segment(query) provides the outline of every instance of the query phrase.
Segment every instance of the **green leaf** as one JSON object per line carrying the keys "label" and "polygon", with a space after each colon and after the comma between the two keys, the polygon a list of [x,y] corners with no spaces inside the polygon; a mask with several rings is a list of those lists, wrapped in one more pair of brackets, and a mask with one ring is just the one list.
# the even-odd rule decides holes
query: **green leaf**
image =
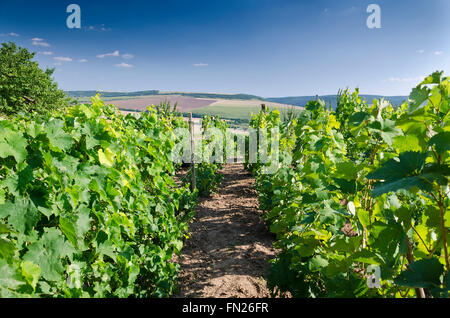
{"label": "green leaf", "polygon": [[99,160],[100,164],[104,165],[108,167],[112,167],[114,163],[114,159],[115,155],[110,149],[106,149],[104,153],[103,149],[99,149],[98,152]]}
{"label": "green leaf", "polygon": [[411,209],[403,206],[394,211],[394,215],[398,218],[398,222],[402,224],[402,226],[406,233],[411,227],[412,214]]}
{"label": "green leaf", "polygon": [[406,152],[410,151],[415,152],[421,152],[427,149],[425,149],[427,145],[426,142],[423,145],[423,139],[418,137],[417,135],[409,134],[408,134],[404,136],[399,136],[395,137],[393,145],[394,148],[400,152]]}
{"label": "green leaf", "polygon": [[359,208],[357,211],[357,215],[358,219],[363,227],[366,228],[370,225],[370,216],[369,212],[363,209]]}
{"label": "green leaf", "polygon": [[0,205],[4,204],[5,202],[5,193],[4,189],[0,188]]}
{"label": "green leaf", "polygon": [[392,145],[394,137],[399,135],[403,132],[398,128],[397,129],[395,122],[391,120],[387,119],[379,119],[381,120],[376,120],[372,122],[369,126],[369,131],[376,132],[380,135],[380,136],[388,145]]}
{"label": "green leaf", "polygon": [[62,261],[63,257],[71,257],[74,252],[74,250],[68,242],[64,240],[64,236],[62,235],[61,231],[55,228],[45,228],[42,237],[37,242],[33,243],[29,246],[28,251],[23,258],[24,260],[32,262],[40,267],[42,272],[42,276],[47,280],[52,281],[61,281],[64,268]]}
{"label": "green leaf", "polygon": [[70,214],[66,213],[60,217],[59,224],[61,230],[72,244],[76,248],[83,250],[88,249],[84,243],[84,237],[90,227],[91,218],[90,217],[90,210],[85,206],[80,206],[77,210]]}
{"label": "green leaf", "polygon": [[16,248],[14,243],[4,238],[1,238],[0,236],[0,257],[5,259],[8,260],[14,256]]}
{"label": "green leaf", "polygon": [[370,118],[370,114],[369,114],[365,112],[358,112],[354,114],[349,118],[349,124],[350,124],[357,127],[358,126],[359,126],[366,120]]}
{"label": "green leaf", "polygon": [[343,236],[345,235],[338,235],[340,236],[337,236],[331,241],[330,245],[330,249],[340,252],[352,253],[356,251],[359,247],[361,244],[361,238],[357,236],[353,237]]}
{"label": "green leaf", "polygon": [[32,286],[34,290],[39,279],[41,272],[41,270],[38,265],[35,264],[29,261],[25,261],[21,263],[21,265],[22,275],[31,286]]}
{"label": "green leaf", "polygon": [[0,258],[0,290],[3,288],[7,288],[15,290],[17,290],[20,286],[25,285],[25,283],[19,273],[13,268],[4,260]]}
{"label": "green leaf", "polygon": [[428,84],[440,84],[442,80],[444,71],[435,71],[435,72],[425,78],[423,82],[420,85],[420,86]]}
{"label": "green leaf", "polygon": [[329,265],[328,260],[319,255],[315,255],[317,256],[312,257],[309,262],[309,270],[313,271],[311,272],[319,271],[323,268],[325,268]]}
{"label": "green leaf", "polygon": [[27,145],[27,141],[21,133],[9,130],[4,130],[0,135],[0,158],[6,158],[9,156],[13,156],[18,163],[24,161],[27,155],[27,151],[26,149]]}
{"label": "green leaf", "polygon": [[406,286],[412,288],[429,288],[438,287],[440,284],[440,277],[444,270],[443,266],[438,259],[434,258],[424,259],[411,263],[408,270],[402,272],[398,277],[394,279],[395,284],[402,286]]}
{"label": "green leaf", "polygon": [[304,238],[306,239],[301,239],[296,246],[295,249],[302,257],[312,256],[314,253],[315,249],[319,244],[319,243],[316,239],[312,238]]}
{"label": "green leaf", "polygon": [[17,232],[22,233],[29,233],[37,223],[40,218],[40,214],[31,200],[27,199],[17,199],[17,202],[13,203],[9,202],[5,204],[0,206],[0,211],[4,211],[9,217],[8,222]]}
{"label": "green leaf", "polygon": [[446,132],[441,132],[435,135],[430,139],[429,144],[430,146],[434,146],[436,150],[438,153],[443,155],[450,150],[450,132],[448,131],[444,131]]}
{"label": "green leaf", "polygon": [[405,152],[400,154],[398,160],[394,159],[390,159],[380,168],[367,176],[368,179],[379,179],[383,181],[376,185],[372,193],[374,196],[378,196],[384,193],[394,192],[400,189],[404,189],[408,190],[413,187],[417,187],[427,189],[430,187],[430,182],[439,177],[438,173],[429,173],[419,174],[424,167],[427,156],[428,155],[417,152]]}
{"label": "green leaf", "polygon": [[360,168],[353,162],[340,162],[336,164],[336,170],[333,174],[334,177],[348,181],[351,181],[357,179]]}
{"label": "green leaf", "polygon": [[353,262],[359,262],[369,264],[380,265],[383,263],[379,256],[373,252],[366,250],[362,250],[356,252],[350,257]]}
{"label": "green leaf", "polygon": [[427,100],[430,90],[428,88],[419,86],[415,88],[414,88],[411,93],[409,97],[409,112],[413,112],[414,111],[418,108]]}
{"label": "green leaf", "polygon": [[64,131],[64,121],[57,119],[52,120],[46,125],[45,130],[46,133],[54,150],[59,150],[66,151],[73,145],[73,140],[72,136]]}

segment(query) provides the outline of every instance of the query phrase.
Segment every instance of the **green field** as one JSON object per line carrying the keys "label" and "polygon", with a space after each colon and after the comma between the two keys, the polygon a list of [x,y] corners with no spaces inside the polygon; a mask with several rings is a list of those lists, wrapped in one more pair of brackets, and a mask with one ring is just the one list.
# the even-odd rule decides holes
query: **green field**
{"label": "green field", "polygon": [[[225,105],[217,104],[212,104],[214,105],[199,108],[192,110],[192,114],[196,117],[200,117],[206,115],[215,116],[219,116],[222,118],[231,120],[230,126],[239,127],[246,126],[251,118],[251,114],[257,114],[261,110],[261,106],[252,105],[244,106]],[[277,108],[281,114],[282,119],[291,109],[290,107],[271,107],[269,103],[268,108],[270,110]],[[292,110],[298,115],[301,111],[303,110],[297,107],[293,107]]]}
{"label": "green field", "polygon": [[[230,120],[229,124],[233,127],[241,128],[247,125],[251,117],[251,113],[256,114],[261,110],[261,104],[266,103],[268,110],[277,108],[281,114],[281,118],[284,118],[285,114],[291,111],[297,114],[301,112],[302,108],[295,106],[273,102],[269,102],[259,99],[216,99],[216,101],[210,105],[186,110],[180,109],[186,117],[188,112],[192,112],[194,117],[201,117],[205,115],[216,116]],[[139,95],[133,96],[129,96],[101,97],[105,102],[109,102],[121,100],[131,100],[158,97],[163,95],[147,95],[143,96]],[[81,103],[90,102],[90,97],[82,96],[83,97],[75,97]],[[121,110],[132,111],[134,110],[130,107],[120,107]],[[199,97],[194,97],[193,100],[197,99]]]}

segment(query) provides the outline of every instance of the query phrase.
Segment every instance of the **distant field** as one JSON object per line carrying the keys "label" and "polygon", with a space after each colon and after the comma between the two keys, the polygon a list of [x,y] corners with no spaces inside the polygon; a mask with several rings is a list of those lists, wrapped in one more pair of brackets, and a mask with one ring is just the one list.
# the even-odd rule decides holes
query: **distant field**
{"label": "distant field", "polygon": [[257,114],[261,109],[261,104],[264,103],[269,109],[273,109],[277,108],[281,113],[285,113],[293,107],[296,112],[300,112],[304,108],[284,104],[269,102],[258,100],[220,100],[208,106],[197,108],[192,110],[193,115],[201,116],[206,115],[220,116],[222,118],[237,120],[241,120],[245,121],[250,119],[252,113]]}
{"label": "distant field", "polygon": [[[248,122],[252,113],[258,113],[261,109],[261,104],[265,104],[270,109],[278,109],[282,115],[292,109],[298,113],[304,108],[280,103],[266,101],[258,99],[240,99],[202,98],[183,95],[149,95],[147,96],[132,96],[110,97],[101,97],[104,101],[114,105],[122,110],[133,111],[142,111],[151,105],[156,105],[165,100],[170,101],[171,105],[178,103],[177,110],[183,113],[192,112],[193,115],[199,117],[205,115],[217,116],[234,121],[235,125],[239,126]],[[78,102],[90,102],[90,98],[86,97],[78,97]]]}
{"label": "distant field", "polygon": [[108,103],[113,104],[117,107],[122,109],[144,111],[149,105],[157,105],[165,100],[170,101],[172,107],[178,102],[177,109],[178,111],[183,112],[189,111],[193,109],[202,107],[207,106],[215,102],[215,99],[210,99],[196,98],[184,96],[171,95],[167,96],[161,95],[155,96],[145,96],[137,98],[124,98],[119,100],[116,98],[109,99],[105,99]]}

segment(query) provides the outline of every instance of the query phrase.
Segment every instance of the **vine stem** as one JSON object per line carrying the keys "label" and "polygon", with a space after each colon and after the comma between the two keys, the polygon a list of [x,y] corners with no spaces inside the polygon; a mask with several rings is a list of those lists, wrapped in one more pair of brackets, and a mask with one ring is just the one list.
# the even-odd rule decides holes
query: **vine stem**
{"label": "vine stem", "polygon": [[442,190],[440,187],[439,194],[439,200],[440,218],[441,228],[443,240],[444,253],[445,257],[446,267],[446,272],[448,272],[450,268],[449,263],[449,259],[447,245],[447,230],[445,226],[444,214],[443,201],[442,194]]}
{"label": "vine stem", "polygon": [[[406,237],[407,251],[407,255],[408,265],[409,265],[414,262],[414,258],[411,244],[408,237]],[[424,289],[422,288],[415,288],[415,290],[417,298],[426,298]]]}

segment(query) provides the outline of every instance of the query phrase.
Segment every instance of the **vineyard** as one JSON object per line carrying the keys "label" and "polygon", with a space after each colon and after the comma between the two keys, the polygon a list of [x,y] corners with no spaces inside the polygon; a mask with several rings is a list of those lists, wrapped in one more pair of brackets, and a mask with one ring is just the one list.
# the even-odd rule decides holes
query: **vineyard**
{"label": "vineyard", "polygon": [[0,149],[0,234],[0,293],[1,297],[31,296],[52,297],[168,297],[173,291],[177,267],[170,259],[182,249],[182,241],[188,230],[187,222],[192,215],[197,193],[193,193],[186,187],[176,187],[173,177],[176,168],[168,158],[175,141],[173,128],[185,124],[181,118],[163,116],[151,109],[137,119],[130,115],[124,117],[114,106],[105,106],[100,99],[94,97],[92,105],[79,105],[69,108],[62,114],[55,114],[39,119],[18,116],[12,120],[1,120]]}
{"label": "vineyard", "polygon": [[[383,99],[369,103],[358,96],[359,92],[342,91],[335,112],[321,100],[310,101],[300,114],[282,119],[278,110],[264,109],[251,117],[250,128],[257,132],[259,143],[268,146],[265,152],[272,161],[251,153],[248,135],[242,164],[255,180],[254,189],[266,227],[257,231],[270,231],[275,238],[276,257],[271,260],[266,279],[272,297],[448,297],[450,286],[449,232],[450,224],[450,79],[437,72],[429,76],[412,91],[408,101],[397,109]],[[234,159],[226,150],[237,147],[237,139],[227,134],[227,124],[219,118],[206,116],[202,121],[203,138],[196,146],[202,157],[194,157],[193,170],[190,163],[173,161],[173,150],[180,139],[177,130],[189,128],[179,113],[152,106],[138,116],[122,115],[113,105],[105,105],[98,96],[92,99],[92,104],[79,104],[38,116],[22,113],[0,121],[0,297],[169,297],[177,293],[180,268],[178,260],[189,240],[199,201],[210,200],[224,185],[223,169]],[[192,171],[196,171],[196,188],[191,187]],[[274,173],[267,173],[266,167],[276,166]],[[176,176],[184,171],[181,183]],[[218,142],[224,151],[216,151]]]}
{"label": "vineyard", "polygon": [[[281,251],[273,262],[267,282],[274,293],[289,293],[295,297],[447,297],[450,286],[449,262],[450,192],[448,179],[450,174],[450,79],[442,77],[442,72],[435,72],[413,89],[408,102],[396,110],[384,100],[375,101],[370,105],[358,97],[358,93],[345,91],[341,94],[336,111],[330,111],[322,101],[310,101],[299,117],[289,123],[281,122],[277,110],[268,113],[262,112],[252,117],[250,125],[256,128],[280,127],[280,167],[276,174],[261,174],[262,163],[248,166],[256,177],[260,204],[271,231],[277,235],[276,247]],[[367,277],[373,273],[375,265],[380,273],[379,288],[370,288]]]}

